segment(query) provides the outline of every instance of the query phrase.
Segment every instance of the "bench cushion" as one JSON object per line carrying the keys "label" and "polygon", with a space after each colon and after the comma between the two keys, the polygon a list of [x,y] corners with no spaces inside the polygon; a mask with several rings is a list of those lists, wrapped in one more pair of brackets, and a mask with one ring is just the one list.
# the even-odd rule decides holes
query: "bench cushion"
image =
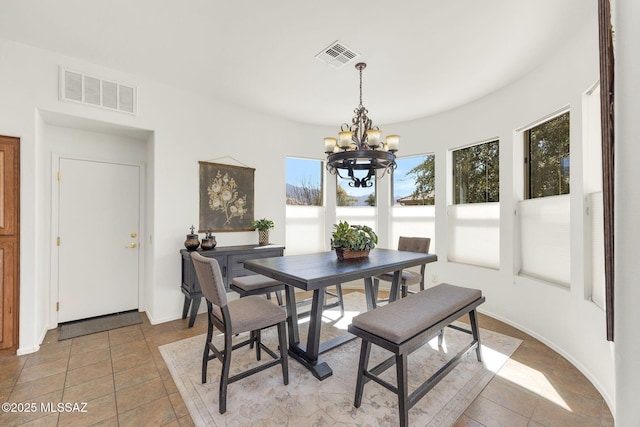
{"label": "bench cushion", "polygon": [[463,307],[480,298],[482,294],[480,290],[461,287],[445,283],[443,283],[410,296],[359,315],[352,319],[352,325],[394,343],[399,344],[432,326]]}

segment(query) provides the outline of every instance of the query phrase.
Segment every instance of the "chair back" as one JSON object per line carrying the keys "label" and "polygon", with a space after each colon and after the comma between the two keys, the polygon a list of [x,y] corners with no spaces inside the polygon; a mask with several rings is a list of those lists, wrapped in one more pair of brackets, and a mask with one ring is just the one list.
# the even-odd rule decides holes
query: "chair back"
{"label": "chair back", "polygon": [[227,296],[219,265],[216,259],[204,257],[196,252],[192,252],[191,257],[201,289],[206,299],[210,302],[219,307],[223,307],[227,305]]}
{"label": "chair back", "polygon": [[418,237],[404,237],[399,237],[398,250],[403,251],[407,251],[424,253],[428,253],[430,244],[430,238]]}

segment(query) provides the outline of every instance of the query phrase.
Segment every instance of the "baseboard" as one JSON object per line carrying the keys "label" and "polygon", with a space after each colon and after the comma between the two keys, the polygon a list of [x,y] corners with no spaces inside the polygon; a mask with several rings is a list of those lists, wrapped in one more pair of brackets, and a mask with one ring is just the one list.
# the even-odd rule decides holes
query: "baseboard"
{"label": "baseboard", "polygon": [[168,316],[161,318],[155,318],[148,312],[144,312],[152,325],[156,325],[167,322],[182,319],[181,314],[179,314]]}
{"label": "baseboard", "polygon": [[36,347],[24,348],[19,348],[16,353],[17,356],[19,356],[32,353],[39,351],[40,347],[41,346],[34,346]]}

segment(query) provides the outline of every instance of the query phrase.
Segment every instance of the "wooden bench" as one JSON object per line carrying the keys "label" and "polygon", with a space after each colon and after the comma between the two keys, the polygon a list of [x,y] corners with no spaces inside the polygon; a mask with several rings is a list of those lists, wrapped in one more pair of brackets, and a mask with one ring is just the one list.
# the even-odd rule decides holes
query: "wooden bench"
{"label": "wooden bench", "polygon": [[[364,386],[368,381],[373,380],[398,395],[400,426],[408,426],[408,411],[457,365],[468,352],[475,348],[478,362],[482,362],[476,307],[486,301],[479,290],[466,288],[443,283],[387,305],[354,317],[347,330],[362,339],[357,378],[354,406],[360,408]],[[409,395],[408,393],[408,375],[407,356],[438,335],[441,346],[445,326],[471,334],[473,339],[440,369]],[[377,345],[395,354],[373,368],[368,369],[371,344]],[[397,387],[378,377],[395,363],[396,367]],[[470,321],[471,330],[452,325],[453,321],[468,313]]]}

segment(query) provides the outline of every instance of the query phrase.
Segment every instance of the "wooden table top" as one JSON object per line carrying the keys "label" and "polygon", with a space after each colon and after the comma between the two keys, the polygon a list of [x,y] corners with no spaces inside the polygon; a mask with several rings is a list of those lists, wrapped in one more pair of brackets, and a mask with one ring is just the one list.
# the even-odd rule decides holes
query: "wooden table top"
{"label": "wooden table top", "polygon": [[243,263],[245,268],[304,290],[314,290],[336,284],[369,277],[437,261],[437,256],[433,254],[383,249],[376,248],[372,250],[367,258],[356,260],[338,260],[335,251],[248,260]]}

